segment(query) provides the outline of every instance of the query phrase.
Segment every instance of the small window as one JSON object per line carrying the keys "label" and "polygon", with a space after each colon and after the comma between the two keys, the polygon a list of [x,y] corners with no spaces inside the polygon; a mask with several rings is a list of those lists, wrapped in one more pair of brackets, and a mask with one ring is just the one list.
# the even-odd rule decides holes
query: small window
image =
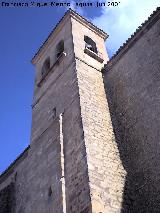
{"label": "small window", "polygon": [[55,119],[56,117],[56,108],[53,108],[52,113],[52,118]]}
{"label": "small window", "polygon": [[52,187],[50,186],[48,190],[48,197],[51,197],[52,195]]}
{"label": "small window", "polygon": [[49,72],[50,68],[50,60],[51,59],[47,58],[44,63],[42,67],[42,76],[44,76]]}
{"label": "small window", "polygon": [[56,49],[56,58],[60,58],[59,57],[64,51],[64,41],[62,40],[57,44]]}
{"label": "small window", "polygon": [[84,36],[85,45],[85,49],[86,48],[92,51],[93,53],[94,51],[97,55],[98,52],[97,49],[96,44],[92,39],[87,36]]}

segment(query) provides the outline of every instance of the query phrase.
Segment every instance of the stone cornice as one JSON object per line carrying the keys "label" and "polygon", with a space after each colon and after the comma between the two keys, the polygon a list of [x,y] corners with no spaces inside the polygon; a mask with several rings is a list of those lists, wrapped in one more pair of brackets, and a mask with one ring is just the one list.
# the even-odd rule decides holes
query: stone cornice
{"label": "stone cornice", "polygon": [[92,23],[76,12],[70,9],[69,12],[70,10],[70,16],[85,26],[97,34],[105,40],[108,38],[108,34],[96,26]]}

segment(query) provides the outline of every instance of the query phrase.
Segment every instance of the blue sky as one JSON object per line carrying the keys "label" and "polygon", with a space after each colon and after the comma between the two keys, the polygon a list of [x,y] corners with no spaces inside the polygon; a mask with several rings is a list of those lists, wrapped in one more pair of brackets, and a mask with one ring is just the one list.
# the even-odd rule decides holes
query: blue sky
{"label": "blue sky", "polygon": [[[1,139],[0,146],[0,173],[4,171],[14,160],[28,145],[30,141],[31,123],[31,108],[33,91],[34,77],[34,68],[30,62],[32,57],[67,9],[64,7],[47,7],[43,8],[33,7],[26,8],[18,7],[0,7],[0,62],[1,66],[0,73],[0,110],[1,114],[0,125],[0,135]],[[152,12],[158,6],[160,6],[160,0],[119,0],[120,4],[116,7],[102,7],[98,8],[94,7],[85,7],[81,8],[75,6],[75,1],[66,1],[71,3],[71,7],[108,33],[110,37],[106,43],[110,57],[119,47]],[[95,2],[90,0],[88,1],[81,1],[84,2]],[[42,0],[38,2],[46,2]],[[98,2],[106,2],[101,0]],[[11,2],[10,0],[5,2]],[[29,2],[28,0],[23,2]]]}

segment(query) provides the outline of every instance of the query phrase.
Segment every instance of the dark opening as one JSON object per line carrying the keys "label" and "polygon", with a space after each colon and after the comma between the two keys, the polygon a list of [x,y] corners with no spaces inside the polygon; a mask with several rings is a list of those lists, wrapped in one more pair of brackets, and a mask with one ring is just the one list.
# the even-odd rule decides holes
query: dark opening
{"label": "dark opening", "polygon": [[10,213],[14,212],[15,206],[15,187],[14,183],[10,183],[9,185],[4,188],[0,191],[0,213]]}
{"label": "dark opening", "polygon": [[87,36],[84,36],[85,46],[85,48],[87,48],[92,51],[96,53],[97,54],[98,53],[97,49],[96,44],[92,39]]}
{"label": "dark opening", "polygon": [[50,198],[52,194],[52,190],[51,185],[48,190],[48,195]]}
{"label": "dark opening", "polygon": [[53,108],[52,113],[52,118],[55,119],[56,117],[56,108]]}
{"label": "dark opening", "polygon": [[56,57],[58,58],[64,51],[64,41],[62,40],[57,44],[56,49]]}
{"label": "dark opening", "polygon": [[47,74],[50,69],[50,60],[51,59],[47,58],[44,63],[42,67],[42,76],[45,76]]}

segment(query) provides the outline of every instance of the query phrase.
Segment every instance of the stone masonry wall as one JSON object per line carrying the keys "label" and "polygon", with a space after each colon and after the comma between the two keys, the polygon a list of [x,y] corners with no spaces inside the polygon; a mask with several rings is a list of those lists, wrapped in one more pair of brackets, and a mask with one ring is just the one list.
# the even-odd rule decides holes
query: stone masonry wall
{"label": "stone masonry wall", "polygon": [[82,121],[80,110],[80,102],[78,97],[71,103],[69,107],[65,109],[63,119],[63,131],[64,149],[65,171],[66,194],[66,207],[67,213],[91,213],[90,192],[88,174],[86,151]]}
{"label": "stone masonry wall", "polygon": [[154,22],[148,24],[140,33],[140,34],[132,46],[128,45],[128,49],[122,57],[115,62],[112,67],[104,72],[104,80],[106,92],[108,98],[110,110],[118,147],[123,165],[127,173],[125,180],[125,185],[123,191],[123,199],[122,212],[138,213],[142,212],[149,213],[153,212],[158,213],[160,208],[160,168],[159,164],[160,160],[160,122],[159,118],[160,110],[160,61],[160,53],[159,49],[160,45],[160,13],[158,13],[156,19],[154,16]]}
{"label": "stone masonry wall", "polygon": [[[85,46],[84,35],[88,36],[96,42],[97,48],[102,54],[105,64],[108,59],[103,38],[85,26],[76,22],[73,18],[72,23],[72,27],[74,47],[79,90],[82,121],[84,132],[84,138],[86,149],[86,156],[89,178],[92,209],[92,213],[97,213],[101,212],[106,213],[112,212],[112,213],[121,211],[122,194],[124,185],[124,178],[125,172],[122,166],[114,136],[110,115],[106,99],[106,98],[101,70],[104,64],[99,62],[84,52]],[[82,31],[79,31],[80,27]]]}
{"label": "stone masonry wall", "polygon": [[[55,35],[55,40],[52,41],[51,49],[44,52],[41,58],[37,63],[37,73],[36,84],[40,79],[40,68],[44,58],[51,54],[50,57],[52,57],[53,49],[56,43],[63,38],[64,42],[64,52],[67,54],[61,60],[61,61],[51,68],[50,72],[40,86],[35,85],[35,90],[33,104],[31,147],[29,154],[29,160],[26,169],[28,171],[27,178],[27,183],[28,193],[24,212],[29,213],[49,213],[53,212],[60,213],[64,211],[65,206],[62,206],[63,195],[62,186],[62,179],[65,179],[66,207],[68,213],[77,212],[75,213],[86,211],[90,212],[90,198],[88,178],[88,173],[86,167],[85,151],[84,146],[83,132],[79,100],[79,94],[76,69],[73,48],[70,19],[63,27],[63,31],[59,31],[59,34]],[[62,164],[61,154],[60,140],[63,140],[64,151],[64,178],[62,175]],[[63,139],[60,136],[60,126],[59,117],[62,113],[62,129]],[[56,116],[53,116],[53,110],[56,109]]]}
{"label": "stone masonry wall", "polygon": [[105,213],[114,212],[120,212],[122,199],[122,191],[123,193],[125,171],[123,169],[119,155],[113,132],[109,111],[105,95],[102,76],[102,73],[95,70],[83,63],[77,60],[77,68],[78,78],[80,93],[80,100],[84,132],[84,136],[87,152],[87,157],[89,177],[90,183],[92,203],[92,211],[95,213],[101,212]]}
{"label": "stone masonry wall", "polygon": [[[19,207],[25,204],[25,199],[27,190],[23,190],[26,189],[26,174],[25,170],[27,163],[27,159],[29,147],[16,159],[16,160],[0,177],[0,191],[1,195],[0,196],[0,211],[2,211],[4,213],[10,213],[8,212],[15,213],[19,213],[24,211],[18,211]],[[4,206],[4,202],[5,200],[5,204]],[[5,209],[8,208],[7,210]]]}

